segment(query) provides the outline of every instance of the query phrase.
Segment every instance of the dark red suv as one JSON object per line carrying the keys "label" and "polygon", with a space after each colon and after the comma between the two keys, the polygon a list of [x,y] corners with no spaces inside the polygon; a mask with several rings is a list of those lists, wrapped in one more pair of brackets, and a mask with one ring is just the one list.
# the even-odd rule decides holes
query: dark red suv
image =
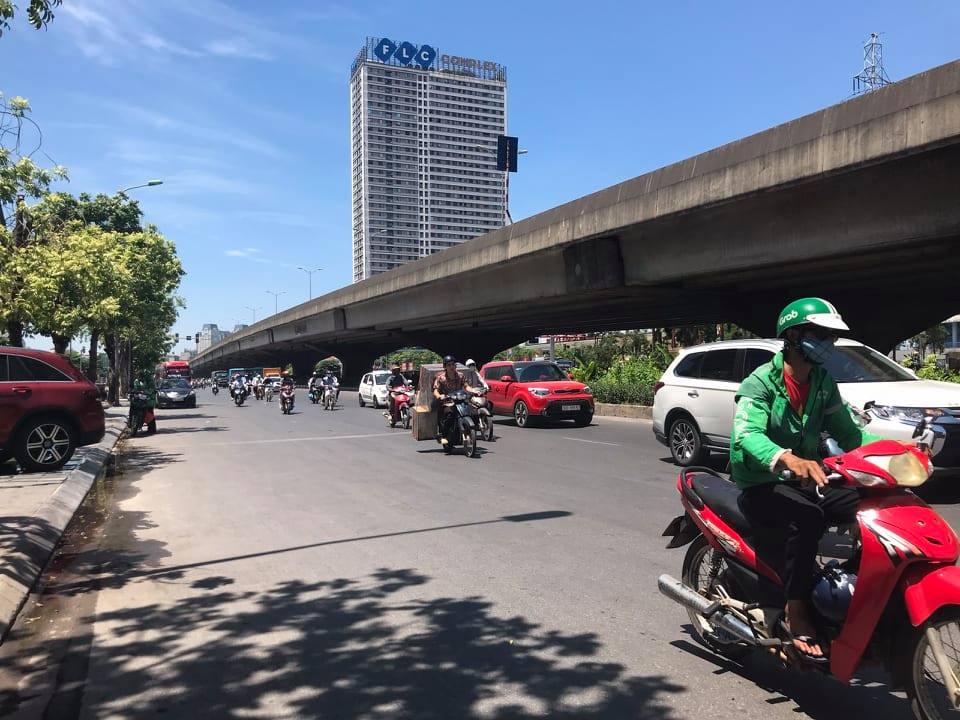
{"label": "dark red suv", "polygon": [[49,471],[58,469],[71,457],[76,447],[99,442],[105,431],[105,417],[97,387],[87,379],[63,357],[54,353],[25,348],[0,346],[0,463],[14,456],[25,471]]}

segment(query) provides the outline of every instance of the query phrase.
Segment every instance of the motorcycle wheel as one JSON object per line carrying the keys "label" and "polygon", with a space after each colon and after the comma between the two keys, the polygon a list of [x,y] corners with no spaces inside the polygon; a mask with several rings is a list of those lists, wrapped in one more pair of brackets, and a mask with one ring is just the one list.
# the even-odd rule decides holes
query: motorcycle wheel
{"label": "motorcycle wheel", "polygon": [[905,688],[914,716],[920,720],[938,720],[955,717],[956,713],[949,698],[939,667],[936,662],[926,636],[926,629],[932,627],[940,636],[944,651],[955,673],[960,672],[960,651],[957,647],[954,638],[960,636],[960,607],[950,606],[941,610],[914,632],[909,643],[909,650],[905,658],[909,663],[905,679]]}
{"label": "motorcycle wheel", "polygon": [[148,435],[149,434],[155,434],[157,431],[156,419],[147,424]]}
{"label": "motorcycle wheel", "polygon": [[402,425],[404,429],[409,430],[411,423],[411,417],[408,408],[404,407],[401,412]]}
{"label": "motorcycle wheel", "polygon": [[137,411],[132,414],[130,425],[131,437],[136,437],[138,434],[143,424],[144,416],[142,412]]}
{"label": "motorcycle wheel", "polygon": [[475,458],[478,454],[476,427],[471,427],[462,433],[462,440],[465,456],[469,458]]}
{"label": "motorcycle wheel", "polygon": [[[682,581],[684,585],[695,590],[704,597],[715,600],[713,587],[718,584],[717,580],[726,573],[726,562],[720,556],[718,578],[710,579],[711,566],[716,558],[717,551],[711,547],[704,536],[700,535],[693,542],[685,555],[682,571]],[[738,659],[750,653],[752,649],[723,631],[714,629],[707,619],[691,609],[687,609],[694,635],[701,644],[713,651],[732,659]]]}
{"label": "motorcycle wheel", "polygon": [[493,418],[489,415],[483,415],[480,420],[481,424],[481,439],[487,442],[492,442],[494,438]]}

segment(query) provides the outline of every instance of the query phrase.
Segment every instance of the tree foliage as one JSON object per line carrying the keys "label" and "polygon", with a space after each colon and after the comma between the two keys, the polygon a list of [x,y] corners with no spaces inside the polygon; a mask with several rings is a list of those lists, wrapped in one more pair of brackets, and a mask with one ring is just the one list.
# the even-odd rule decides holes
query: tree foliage
{"label": "tree foliage", "polygon": [[[29,0],[26,10],[28,22],[36,29],[45,28],[54,18],[53,8],[62,5],[62,0]],[[9,21],[13,19],[18,8],[11,0],[0,0],[0,38],[3,32],[10,29]]]}

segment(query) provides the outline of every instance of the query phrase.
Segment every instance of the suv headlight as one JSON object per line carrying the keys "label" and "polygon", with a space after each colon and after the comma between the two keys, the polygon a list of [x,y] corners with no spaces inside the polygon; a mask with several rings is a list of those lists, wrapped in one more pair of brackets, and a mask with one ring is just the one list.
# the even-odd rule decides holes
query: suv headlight
{"label": "suv headlight", "polygon": [[583,393],[593,395],[592,390],[589,386],[585,386],[581,391]]}
{"label": "suv headlight", "polygon": [[532,387],[528,389],[531,394],[540,397],[545,397],[551,393],[550,388]]}
{"label": "suv headlight", "polygon": [[927,408],[875,405],[869,409],[873,412],[880,418],[899,421],[906,424],[918,424],[926,414],[934,417],[938,417],[944,414],[944,410],[937,408]]}

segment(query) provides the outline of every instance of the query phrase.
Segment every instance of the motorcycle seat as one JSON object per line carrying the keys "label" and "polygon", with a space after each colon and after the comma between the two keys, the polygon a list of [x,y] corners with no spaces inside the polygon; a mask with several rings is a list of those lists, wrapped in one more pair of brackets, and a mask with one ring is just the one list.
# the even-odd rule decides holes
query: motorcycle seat
{"label": "motorcycle seat", "polygon": [[753,534],[752,527],[740,508],[740,500],[741,492],[737,486],[721,477],[706,473],[697,473],[692,476],[692,489],[711,510],[746,539]]}

